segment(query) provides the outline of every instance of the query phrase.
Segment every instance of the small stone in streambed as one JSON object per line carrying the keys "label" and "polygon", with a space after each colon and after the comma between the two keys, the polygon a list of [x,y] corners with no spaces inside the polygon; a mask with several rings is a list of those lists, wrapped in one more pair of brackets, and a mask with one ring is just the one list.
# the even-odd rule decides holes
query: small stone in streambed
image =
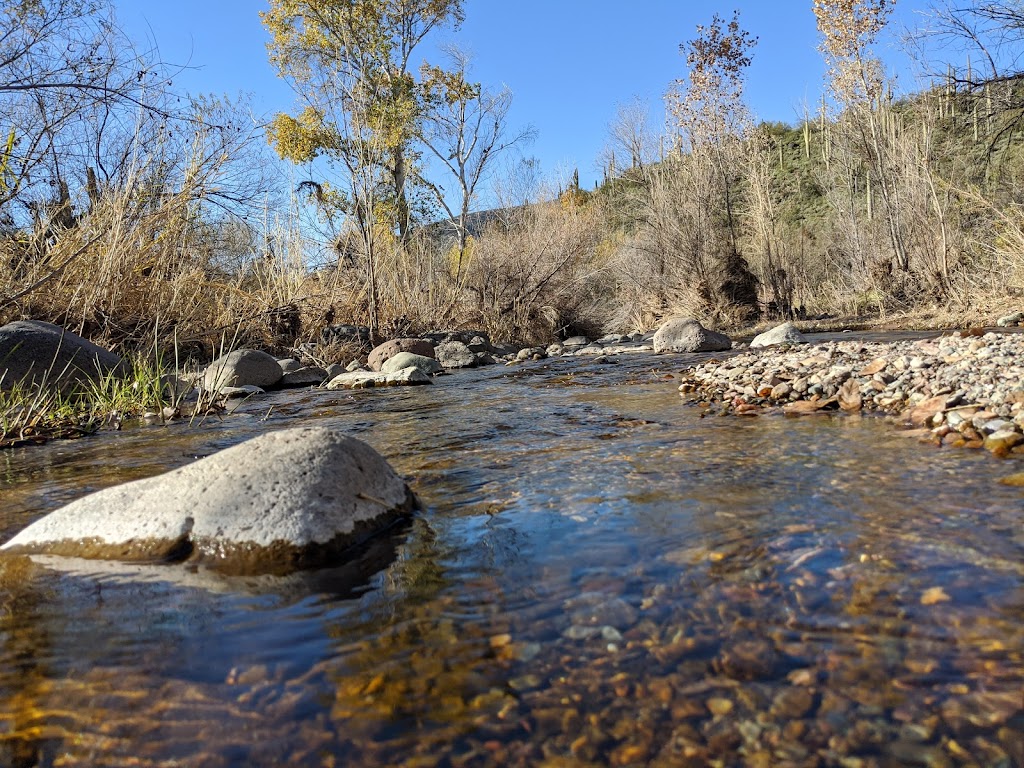
{"label": "small stone in streambed", "polygon": [[723,717],[731,713],[734,708],[734,703],[729,699],[722,697],[712,697],[707,700],[706,705],[709,712],[717,717]]}
{"label": "small stone in streambed", "polygon": [[924,591],[920,600],[921,604],[926,606],[935,605],[942,602],[948,602],[952,600],[942,587],[933,587]]}
{"label": "small stone in streambed", "polygon": [[733,643],[723,648],[712,664],[719,673],[735,680],[746,681],[766,680],[779,676],[783,665],[782,659],[770,642],[763,640],[747,640]]}
{"label": "small stone in streambed", "polygon": [[1024,472],[1010,475],[1000,478],[998,482],[1001,484],[1013,487],[1024,487]]}

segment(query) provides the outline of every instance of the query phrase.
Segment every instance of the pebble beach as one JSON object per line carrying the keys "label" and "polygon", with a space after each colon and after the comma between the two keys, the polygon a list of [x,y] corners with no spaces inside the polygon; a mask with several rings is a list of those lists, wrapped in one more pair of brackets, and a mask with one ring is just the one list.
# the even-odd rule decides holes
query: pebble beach
{"label": "pebble beach", "polygon": [[886,414],[921,429],[923,438],[944,445],[985,448],[999,456],[1024,455],[1024,334],[971,331],[957,332],[935,338],[887,343],[844,340],[751,349],[724,359],[713,359],[681,373],[680,392],[686,399],[737,414],[755,415],[770,412],[799,415],[833,412]]}

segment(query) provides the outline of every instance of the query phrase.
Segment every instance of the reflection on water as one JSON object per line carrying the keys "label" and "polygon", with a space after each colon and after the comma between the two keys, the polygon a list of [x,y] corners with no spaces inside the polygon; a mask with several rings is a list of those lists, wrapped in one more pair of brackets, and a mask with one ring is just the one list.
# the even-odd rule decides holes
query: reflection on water
{"label": "reflection on water", "polygon": [[218,424],[149,429],[0,454],[3,536],[87,490],[169,469],[268,429],[313,422],[345,428],[378,448],[413,484],[428,508],[413,526],[369,561],[373,576],[331,573],[255,583],[169,570],[166,580],[90,563],[54,568],[19,557],[0,562],[0,764],[13,766],[670,765],[1014,766],[1024,764],[1024,536],[1021,490],[997,484],[1016,467],[981,454],[925,448],[875,418],[705,418],[680,402],[668,373],[678,358],[635,358],[614,366],[562,362],[449,376],[433,387],[360,393],[294,392],[256,403]]}

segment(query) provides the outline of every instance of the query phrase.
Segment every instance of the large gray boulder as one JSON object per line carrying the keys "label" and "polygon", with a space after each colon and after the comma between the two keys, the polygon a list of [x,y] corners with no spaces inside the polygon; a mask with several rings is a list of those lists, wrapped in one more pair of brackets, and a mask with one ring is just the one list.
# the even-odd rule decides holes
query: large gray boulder
{"label": "large gray boulder", "polygon": [[264,388],[272,387],[279,383],[285,374],[275,357],[264,352],[250,349],[238,349],[227,354],[212,362],[205,371],[204,386],[206,390],[215,392],[225,387],[240,387],[248,385]]}
{"label": "large gray boulder", "polygon": [[381,371],[384,363],[392,357],[401,352],[408,352],[428,358],[435,358],[434,346],[432,342],[418,338],[398,338],[386,342],[374,348],[368,356],[367,363],[369,368],[374,371]]}
{"label": "large gray boulder", "polygon": [[16,384],[47,383],[66,388],[112,373],[123,373],[126,369],[120,357],[59,326],[36,320],[19,320],[0,327],[0,388],[9,389]]}
{"label": "large gray boulder", "polygon": [[471,350],[468,345],[460,341],[454,340],[438,344],[435,348],[435,357],[445,369],[453,369],[477,367],[480,363],[475,353]]}
{"label": "large gray boulder", "polygon": [[691,318],[677,318],[668,321],[659,328],[654,337],[654,352],[671,352],[686,353],[731,350],[731,341],[726,335],[706,329],[696,320]]}
{"label": "large gray boulder", "polygon": [[365,443],[323,427],[308,427],[273,431],[168,473],[101,490],[67,505],[38,520],[1,547],[5,552],[133,561],[196,561],[235,573],[270,573],[342,563],[348,550],[412,513],[416,500],[407,486],[378,453]]}
{"label": "large gray boulder", "polygon": [[807,339],[796,327],[792,322],[787,322],[754,337],[750,345],[752,348],[763,347],[785,344],[804,344],[808,343]]}
{"label": "large gray boulder", "polygon": [[393,373],[410,367],[415,368],[428,376],[440,373],[444,370],[440,363],[432,357],[427,357],[409,352],[401,352],[386,360],[381,368],[381,373]]}

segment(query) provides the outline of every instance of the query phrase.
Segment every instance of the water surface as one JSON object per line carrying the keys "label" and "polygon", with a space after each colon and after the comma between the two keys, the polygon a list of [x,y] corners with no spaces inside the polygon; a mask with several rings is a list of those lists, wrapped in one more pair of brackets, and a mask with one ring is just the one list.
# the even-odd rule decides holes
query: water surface
{"label": "water surface", "polygon": [[358,566],[282,579],[225,579],[181,568],[147,569],[88,563],[39,564],[19,557],[0,566],[0,764],[17,766],[652,765],[1024,765],[1024,493],[997,480],[1023,467],[985,454],[923,446],[880,418],[702,417],[701,408],[683,405],[671,376],[686,358],[639,356],[611,365],[563,360],[458,373],[427,387],[349,393],[312,391],[273,394],[218,422],[140,429],[0,453],[0,534],[5,539],[39,516],[90,490],[168,470],[267,430],[309,424],[341,427],[372,444],[409,478],[426,507],[415,523],[364,553]]}

